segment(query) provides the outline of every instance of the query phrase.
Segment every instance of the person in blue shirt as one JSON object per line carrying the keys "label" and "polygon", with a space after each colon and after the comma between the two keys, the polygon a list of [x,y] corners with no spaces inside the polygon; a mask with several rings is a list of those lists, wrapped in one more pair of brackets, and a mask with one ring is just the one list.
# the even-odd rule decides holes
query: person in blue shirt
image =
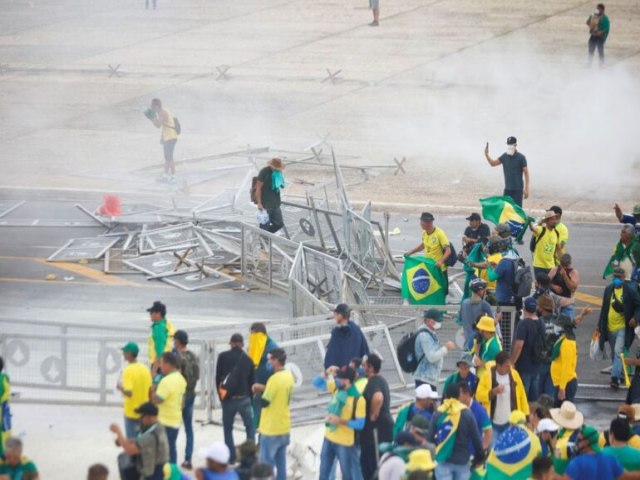
{"label": "person in blue shirt", "polygon": [[[473,392],[468,383],[464,381],[461,381],[457,383],[460,393],[458,398],[460,402],[467,406],[472,413],[478,427],[478,431],[481,433],[483,449],[486,450],[490,447],[493,433],[492,423],[484,406],[479,402],[473,398]],[[472,448],[470,439],[470,449]]]}
{"label": "person in blue shirt", "polygon": [[571,460],[568,465],[562,478],[564,480],[627,480],[640,478],[640,472],[625,472],[622,466],[615,457],[601,453],[598,445],[599,433],[596,428],[588,425],[584,425],[579,432],[577,441],[578,455]]}
{"label": "person in blue shirt", "polygon": [[354,358],[361,358],[369,354],[369,349],[367,341],[359,326],[350,320],[351,308],[346,304],[338,304],[334,310],[334,318],[337,324],[332,330],[330,339],[328,343],[324,360],[324,365],[325,369],[334,366],[340,368],[349,366],[350,361]]}
{"label": "person in blue shirt", "polygon": [[622,223],[634,225],[635,229],[637,235],[640,235],[640,204],[636,204],[633,209],[632,214],[624,214],[620,206],[616,203],[614,207],[615,214],[621,224]]}

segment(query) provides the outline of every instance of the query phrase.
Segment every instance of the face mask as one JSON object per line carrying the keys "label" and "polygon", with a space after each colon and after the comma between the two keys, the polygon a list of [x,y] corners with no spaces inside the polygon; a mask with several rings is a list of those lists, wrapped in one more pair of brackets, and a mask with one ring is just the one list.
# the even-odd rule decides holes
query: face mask
{"label": "face mask", "polygon": [[337,389],[344,389],[345,385],[343,381],[339,379],[336,378],[335,381],[335,385]]}
{"label": "face mask", "polygon": [[433,322],[432,325],[432,329],[435,330],[440,330],[442,328],[442,324],[437,322]]}
{"label": "face mask", "polygon": [[516,147],[512,145],[508,146],[507,147],[507,154],[510,155],[514,155],[516,151]]}
{"label": "face mask", "polygon": [[614,278],[613,280],[613,284],[614,288],[618,288],[622,287],[623,283],[623,280],[619,278]]}

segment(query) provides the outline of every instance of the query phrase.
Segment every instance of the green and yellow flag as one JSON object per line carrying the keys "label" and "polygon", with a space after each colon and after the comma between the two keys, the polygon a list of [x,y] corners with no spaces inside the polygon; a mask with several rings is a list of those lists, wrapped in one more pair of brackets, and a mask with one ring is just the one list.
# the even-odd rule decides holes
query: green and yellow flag
{"label": "green and yellow flag", "polygon": [[528,480],[531,476],[531,466],[533,459],[541,454],[541,447],[540,442],[537,436],[525,428],[517,425],[512,425],[499,435],[487,461],[487,478],[493,480]]}
{"label": "green and yellow flag", "polygon": [[404,269],[402,274],[401,291],[402,298],[408,298],[412,304],[427,305],[441,305],[445,304],[446,294],[446,280],[441,269],[436,266],[434,260],[423,257],[405,257]]}
{"label": "green and yellow flag", "polygon": [[462,411],[468,408],[458,400],[453,398],[450,398],[445,400],[438,410],[441,414],[438,418],[435,425],[434,439],[436,446],[436,450],[435,459],[439,462],[446,462],[451,456],[457,435],[458,427]]}
{"label": "green and yellow flag", "polygon": [[[605,268],[603,274],[603,278],[605,278],[613,273],[614,267],[626,261],[630,262],[632,264],[636,264],[640,250],[640,244],[635,236],[633,236],[631,242],[625,247],[620,240],[614,248],[613,254]],[[631,272],[625,272],[630,276]]]}
{"label": "green and yellow flag", "polygon": [[507,196],[497,196],[481,199],[479,200],[482,207],[482,216],[487,220],[495,224],[507,223],[511,230],[511,235],[519,240],[523,237],[529,224],[535,220],[527,215],[522,208],[515,203],[511,197]]}

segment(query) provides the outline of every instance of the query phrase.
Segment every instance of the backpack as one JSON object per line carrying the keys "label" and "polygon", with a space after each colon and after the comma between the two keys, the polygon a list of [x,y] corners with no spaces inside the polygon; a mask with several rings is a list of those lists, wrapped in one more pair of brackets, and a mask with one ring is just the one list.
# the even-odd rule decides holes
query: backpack
{"label": "backpack", "polygon": [[416,370],[420,362],[424,357],[417,358],[415,352],[416,338],[417,340],[418,335],[424,332],[429,333],[435,340],[435,336],[425,328],[421,328],[416,332],[406,333],[401,339],[396,349],[398,360],[402,370],[407,373],[414,373]]}
{"label": "backpack", "polygon": [[512,286],[512,292],[514,296],[524,298],[530,295],[533,282],[533,276],[530,267],[526,265],[525,261],[521,258],[516,259],[518,260],[513,260],[514,266],[514,282]]}
{"label": "backpack", "polygon": [[186,390],[188,392],[194,391],[200,375],[198,357],[192,352],[187,350],[181,357],[180,367],[181,372],[187,383]]}
{"label": "backpack", "polygon": [[452,267],[456,264],[457,260],[457,253],[452,243],[449,244],[450,250],[450,254],[448,258],[446,259],[445,264],[448,267]]}
{"label": "backpack", "polygon": [[258,176],[253,176],[252,179],[249,193],[250,195],[250,201],[253,203],[257,205],[258,204],[257,193],[257,188]]}
{"label": "backpack", "polygon": [[173,117],[174,125],[174,130],[175,130],[177,135],[180,135],[181,131],[181,125],[177,117]]}
{"label": "backpack", "polygon": [[535,365],[539,365],[551,362],[550,361],[553,344],[548,342],[543,319],[539,319],[538,322],[536,335],[533,337],[532,348],[533,353],[532,362]]}
{"label": "backpack", "polygon": [[[533,234],[530,240],[529,248],[532,253],[534,253],[537,245],[542,238],[545,234],[548,228],[544,227],[543,226],[543,230],[541,234],[537,237]],[[555,228],[555,226],[553,230],[559,241],[559,234]]]}

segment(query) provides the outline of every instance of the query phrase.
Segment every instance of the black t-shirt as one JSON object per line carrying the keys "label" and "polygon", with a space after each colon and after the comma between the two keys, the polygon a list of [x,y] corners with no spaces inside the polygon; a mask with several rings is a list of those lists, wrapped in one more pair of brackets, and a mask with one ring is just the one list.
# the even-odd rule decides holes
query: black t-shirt
{"label": "black t-shirt", "polygon": [[[381,375],[376,375],[368,380],[368,382],[362,394],[366,401],[366,419],[365,426],[361,433],[361,443],[371,443],[374,441],[373,430],[377,428],[378,434],[378,442],[393,442],[393,419],[390,412],[390,393],[387,381]],[[375,422],[370,421],[370,416],[371,402],[374,394],[380,391],[383,395],[383,404],[380,410],[380,414]]]}
{"label": "black t-shirt", "polygon": [[539,319],[534,320],[526,318],[522,318],[518,323],[515,334],[515,341],[520,340],[524,341],[521,353],[515,365],[517,371],[521,374],[530,374],[535,375],[540,373],[541,365],[533,363],[534,354],[533,349],[535,336],[544,335],[545,327],[544,322]]}
{"label": "black t-shirt", "polygon": [[519,152],[516,151],[513,156],[503,153],[499,158],[502,164],[505,182],[505,189],[509,190],[524,191],[523,170],[527,165],[527,161],[525,156]]}
{"label": "black t-shirt", "polygon": [[272,209],[280,207],[281,204],[280,191],[274,191],[272,187],[272,169],[268,166],[259,171],[258,180],[263,183],[261,194],[261,198],[262,204],[265,209]]}
{"label": "black t-shirt", "polygon": [[467,226],[464,232],[464,236],[470,238],[476,239],[482,242],[486,241],[490,235],[490,229],[488,225],[482,222],[477,229],[473,229],[471,226]]}

